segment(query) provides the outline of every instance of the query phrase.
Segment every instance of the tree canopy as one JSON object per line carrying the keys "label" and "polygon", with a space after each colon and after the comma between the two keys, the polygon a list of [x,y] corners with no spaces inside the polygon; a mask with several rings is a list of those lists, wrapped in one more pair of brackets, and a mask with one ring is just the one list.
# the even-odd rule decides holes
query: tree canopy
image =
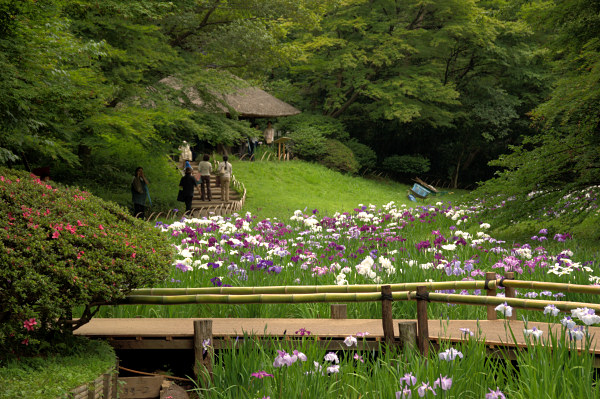
{"label": "tree canopy", "polygon": [[[304,118],[276,123],[276,128],[296,130],[297,149],[317,146],[335,166],[346,156],[368,164],[343,168],[351,173],[368,170],[384,171],[397,160],[422,160],[424,177],[450,185],[469,187],[500,173],[481,189],[487,193],[526,193],[542,186],[545,196],[598,183],[598,122],[599,2],[579,0],[297,0],[134,0],[126,2],[115,0],[0,0],[0,163],[28,169],[51,164],[58,178],[100,185],[107,181],[125,191],[134,166],[153,161],[150,179],[173,179],[173,171],[163,154],[175,151],[182,140],[199,143],[206,149],[237,145],[253,134],[247,121],[215,113],[211,105],[220,101],[214,92],[231,90],[233,75],[265,88],[304,111]],[[166,92],[156,82],[173,75],[198,92],[207,107],[203,110],[185,100],[185,89]],[[407,171],[393,177],[411,178]]]}

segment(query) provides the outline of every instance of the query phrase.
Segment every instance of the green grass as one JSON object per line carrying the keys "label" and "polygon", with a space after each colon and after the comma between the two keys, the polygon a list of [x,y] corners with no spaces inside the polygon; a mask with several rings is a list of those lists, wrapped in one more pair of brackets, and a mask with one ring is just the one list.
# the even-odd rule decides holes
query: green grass
{"label": "green grass", "polygon": [[[198,384],[196,391],[206,398],[259,398],[263,397],[280,398],[393,398],[404,388],[411,393],[412,398],[420,397],[418,389],[424,382],[434,386],[436,380],[443,376],[453,381],[446,391],[440,387],[435,388],[436,396],[430,390],[423,397],[478,399],[498,389],[510,398],[597,398],[600,393],[600,387],[594,379],[594,355],[586,351],[578,353],[563,333],[542,339],[545,346],[531,341],[526,349],[517,348],[514,363],[488,356],[483,341],[472,339],[458,343],[442,342],[440,352],[452,347],[464,356],[451,361],[441,360],[436,352],[432,352],[425,358],[409,350],[399,351],[395,348],[377,353],[352,347],[343,352],[339,352],[339,372],[327,372],[327,367],[334,363],[324,360],[327,353],[312,337],[303,337],[300,342],[271,340],[260,341],[251,336],[244,336],[234,343],[234,349],[220,351],[215,359],[213,381],[206,385]],[[277,349],[292,354],[295,349],[306,355],[306,362],[299,359],[289,366],[275,367],[273,362],[278,355]],[[411,372],[416,384],[408,386],[400,380]],[[251,375],[259,371],[265,371],[269,376],[258,378]],[[313,362],[317,362],[323,369],[318,371]],[[361,357],[362,361],[353,358],[355,354]]]}
{"label": "green grass", "polygon": [[7,362],[0,367],[0,399],[13,399],[18,398],[37,399],[58,398],[65,397],[70,390],[79,386],[93,381],[99,376],[115,366],[116,362],[116,356],[110,345],[103,341],[94,341],[82,338],[77,338],[68,349],[63,348],[63,354],[51,354],[45,356],[15,359]]}
{"label": "green grass", "polygon": [[[288,219],[297,209],[318,210],[320,215],[332,215],[336,212],[350,211],[360,204],[367,205],[371,204],[382,205],[394,200],[398,204],[416,204],[407,199],[408,185],[382,179],[376,180],[342,174],[331,170],[321,165],[299,161],[280,162],[276,161],[233,161],[233,171],[236,178],[244,184],[247,190],[247,199],[243,211],[252,213],[260,218],[268,218]],[[431,197],[424,201],[419,200],[418,204],[432,204],[442,199],[446,201],[457,201],[466,191],[457,189],[454,194],[448,194],[441,197]]]}

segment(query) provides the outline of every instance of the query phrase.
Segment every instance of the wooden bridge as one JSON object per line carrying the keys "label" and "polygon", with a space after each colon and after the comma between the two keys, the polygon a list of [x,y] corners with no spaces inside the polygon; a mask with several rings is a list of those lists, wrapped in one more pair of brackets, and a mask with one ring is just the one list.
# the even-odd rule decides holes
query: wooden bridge
{"label": "wooden bridge", "polygon": [[[198,361],[207,362],[202,354],[203,342],[208,338],[212,344],[210,350],[230,348],[234,342],[249,337],[286,340],[313,339],[315,343],[329,350],[346,350],[344,340],[349,336],[357,337],[359,349],[378,350],[386,345],[412,346],[426,356],[430,349],[436,350],[448,342],[453,343],[474,339],[484,342],[490,355],[514,359],[517,351],[528,346],[535,338],[527,337],[524,330],[536,329],[543,331],[543,338],[536,341],[544,345],[562,342],[561,335],[567,333],[559,322],[553,323],[515,320],[515,313],[502,320],[497,320],[496,308],[500,303],[518,308],[540,311],[551,305],[558,311],[566,312],[585,307],[592,310],[600,310],[599,304],[561,301],[545,301],[515,298],[515,287],[595,294],[600,294],[600,287],[583,285],[514,280],[514,272],[497,280],[495,272],[488,272],[485,281],[459,281],[403,283],[382,285],[234,287],[170,288],[146,288],[135,290],[123,300],[123,304],[154,304],[173,305],[179,303],[220,303],[225,305],[249,303],[308,303],[331,302],[331,318],[310,319],[220,318],[203,319],[185,318],[95,318],[75,331],[76,335],[106,339],[117,350],[149,350],[164,349],[193,350]],[[427,308],[429,302],[464,304],[486,306],[488,320],[429,320]],[[346,305],[338,302],[362,302],[381,301],[382,319],[347,319]],[[595,356],[595,367],[600,367],[600,327],[585,327],[589,337],[572,343],[578,350],[588,350]],[[392,319],[392,301],[416,301],[417,320]],[[486,289],[486,296],[461,295],[429,292],[449,288]],[[505,287],[505,297],[496,297],[497,287]],[[559,340],[549,340],[550,334]]]}
{"label": "wooden bridge", "polygon": [[[317,343],[330,350],[341,350],[348,349],[343,342],[346,337],[360,333],[369,333],[363,338],[358,338],[358,349],[377,350],[384,337],[382,319],[275,319],[253,318],[212,318],[213,347],[217,350],[229,347],[235,340],[243,338],[245,334],[259,338],[300,339],[303,331],[306,337],[315,339]],[[116,349],[136,350],[165,349],[177,349],[192,350],[194,346],[194,321],[202,319],[182,318],[96,318],[75,331],[76,335],[105,339]],[[468,329],[485,342],[490,352],[505,351],[510,354],[518,347],[525,347],[527,343],[523,334],[524,322],[516,320],[428,320],[429,340],[433,347],[438,347],[442,341],[458,342],[470,339],[469,334],[460,329]],[[592,338],[590,351],[596,355],[596,367],[600,367],[600,327],[590,327],[589,332]],[[544,336],[561,333],[561,325],[541,322],[528,322],[527,329],[536,327],[544,332]],[[398,325],[405,322],[416,322],[416,320],[404,320],[394,319],[394,335],[398,338],[399,330]],[[511,337],[513,333],[516,341]]]}

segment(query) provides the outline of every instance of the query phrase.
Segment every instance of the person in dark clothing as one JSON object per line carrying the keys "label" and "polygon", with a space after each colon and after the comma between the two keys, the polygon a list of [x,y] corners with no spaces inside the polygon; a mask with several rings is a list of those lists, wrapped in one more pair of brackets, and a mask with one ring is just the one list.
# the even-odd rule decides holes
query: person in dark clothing
{"label": "person in dark clothing", "polygon": [[145,216],[146,203],[146,199],[149,195],[148,187],[149,183],[147,179],[144,174],[142,167],[137,167],[134,176],[133,180],[131,184],[132,200],[134,207],[133,216],[143,219]]}
{"label": "person in dark clothing", "polygon": [[193,168],[189,167],[185,169],[185,175],[181,179],[179,184],[180,190],[182,190],[183,201],[186,206],[186,211],[190,211],[192,208],[192,202],[194,194],[194,191],[198,184],[196,180],[192,175],[192,169]]}

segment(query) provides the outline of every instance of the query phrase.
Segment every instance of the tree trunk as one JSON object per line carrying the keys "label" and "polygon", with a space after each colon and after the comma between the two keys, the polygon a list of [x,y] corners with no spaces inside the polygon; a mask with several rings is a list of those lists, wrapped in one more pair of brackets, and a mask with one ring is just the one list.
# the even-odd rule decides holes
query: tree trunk
{"label": "tree trunk", "polygon": [[463,156],[464,152],[464,148],[463,148],[460,155],[457,160],[457,164],[455,170],[454,175],[452,179],[452,187],[455,189],[459,187],[457,187],[458,183],[458,179],[459,173],[461,166],[461,160]]}

